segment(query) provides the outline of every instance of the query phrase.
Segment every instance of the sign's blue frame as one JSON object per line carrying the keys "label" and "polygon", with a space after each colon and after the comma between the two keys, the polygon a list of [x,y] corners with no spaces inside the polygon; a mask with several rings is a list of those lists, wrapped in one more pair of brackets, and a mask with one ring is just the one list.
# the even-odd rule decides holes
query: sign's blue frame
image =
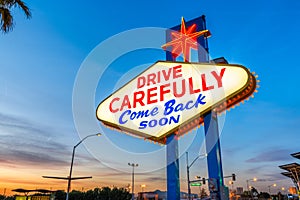
{"label": "sign's blue frame", "polygon": [[[204,124],[206,140],[206,147],[208,155],[207,160],[209,179],[216,179],[218,187],[218,191],[211,191],[211,195],[212,199],[221,199],[220,188],[224,187],[221,154],[221,150],[219,138],[219,133],[217,117],[216,113],[210,111],[204,118]],[[178,148],[178,141],[175,133],[167,138],[167,200],[180,200],[180,188],[179,171]],[[198,45],[202,46],[198,48],[198,62],[209,62],[207,37],[201,36],[197,38]],[[188,27],[196,23],[196,31],[206,30],[206,24],[205,17],[204,15],[189,21],[184,24]],[[173,27],[166,31],[166,42],[171,41],[171,30],[180,31],[181,25],[177,26]],[[172,55],[170,47],[168,47],[166,53],[166,61],[175,61]]]}

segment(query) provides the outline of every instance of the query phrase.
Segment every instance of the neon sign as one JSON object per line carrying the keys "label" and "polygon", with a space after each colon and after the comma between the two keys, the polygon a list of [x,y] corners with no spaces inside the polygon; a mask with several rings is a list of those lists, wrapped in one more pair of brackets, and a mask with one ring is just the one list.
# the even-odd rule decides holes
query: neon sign
{"label": "neon sign", "polygon": [[183,16],[181,22],[180,32],[176,31],[172,31],[171,33],[172,41],[168,42],[168,43],[163,45],[162,47],[165,51],[168,47],[172,47],[171,51],[174,59],[180,55],[182,53],[184,61],[187,62],[190,60],[190,50],[193,49],[197,50],[198,48],[197,38],[202,35],[206,36],[204,37],[208,37],[212,34],[207,30],[199,31],[200,32],[195,32],[197,24],[194,24],[187,29],[186,28],[185,22]]}
{"label": "neon sign", "polygon": [[218,113],[220,113],[234,106],[240,102],[250,97],[254,92],[256,88],[256,80],[254,75],[250,73],[248,69],[240,65],[217,64],[197,63],[158,61],[104,100],[99,105],[96,112],[97,117],[103,124],[121,131],[157,142],[164,144],[167,136],[173,133],[180,135],[184,134],[202,124],[204,115],[213,109]]}

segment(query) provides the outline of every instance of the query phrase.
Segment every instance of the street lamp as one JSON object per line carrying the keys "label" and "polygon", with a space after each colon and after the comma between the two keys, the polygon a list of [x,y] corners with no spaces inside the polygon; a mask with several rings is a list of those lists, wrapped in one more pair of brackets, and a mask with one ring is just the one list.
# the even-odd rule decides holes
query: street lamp
{"label": "street lamp", "polygon": [[268,186],[269,190],[269,194],[271,195],[271,186],[276,187],[278,185],[275,183],[273,184]]}
{"label": "street lamp", "polygon": [[252,179],[248,179],[246,180],[247,186],[248,196],[250,192],[250,194],[253,199],[252,193],[250,189],[251,186],[249,186],[249,181],[251,181],[256,182],[257,180],[257,178],[255,177]]}
{"label": "street lamp", "polygon": [[141,185],[142,192],[144,192],[144,188],[147,186],[144,184]]}
{"label": "street lamp", "polygon": [[229,185],[231,185],[231,189],[233,192],[234,182],[234,181],[229,181]]}
{"label": "street lamp", "polygon": [[132,200],[134,200],[134,168],[139,166],[137,165],[139,164],[129,163],[127,164],[132,167]]}
{"label": "street lamp", "polygon": [[76,144],[73,148],[72,157],[70,171],[68,179],[68,185],[67,189],[66,200],[70,199],[69,198],[69,194],[71,185],[72,175],[73,161],[74,163],[75,150],[78,145],[79,145],[86,139],[93,136],[99,136],[103,135],[100,133],[96,133],[98,134],[92,134],[85,137]]}
{"label": "street lamp", "polygon": [[248,192],[250,188],[249,185],[249,181],[251,181],[256,182],[257,180],[257,178],[255,177],[252,179],[248,179],[246,180],[247,186],[247,188]]}
{"label": "street lamp", "polygon": [[189,177],[190,173],[189,171],[191,167],[195,162],[195,161],[201,157],[207,157],[207,154],[201,154],[196,157],[189,166],[188,162],[189,164],[188,159],[188,152],[186,152],[186,159],[187,171],[187,175],[188,191],[188,199],[191,200],[191,195],[190,180],[190,175]]}

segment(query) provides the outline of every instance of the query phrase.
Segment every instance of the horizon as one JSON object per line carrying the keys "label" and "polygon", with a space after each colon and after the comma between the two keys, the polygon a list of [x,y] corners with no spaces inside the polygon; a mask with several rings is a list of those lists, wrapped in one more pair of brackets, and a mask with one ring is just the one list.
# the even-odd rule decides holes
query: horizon
{"label": "horizon", "polygon": [[[25,0],[33,15],[30,20],[25,20],[23,14],[16,9],[14,13],[16,25],[11,33],[0,35],[0,66],[0,133],[1,137],[0,154],[0,194],[7,190],[19,188],[32,189],[41,188],[66,190],[68,181],[44,179],[41,176],[68,176],[72,153],[72,147],[84,136],[79,128],[78,120],[91,120],[98,125],[98,129],[84,126],[85,134],[102,132],[103,136],[87,140],[77,147],[74,163],[73,176],[93,176],[92,179],[72,181],[72,189],[92,188],[106,186],[127,187],[131,182],[131,170],[127,162],[144,163],[136,168],[136,192],[141,191],[139,185],[146,184],[145,191],[157,189],[166,190],[166,172],[164,158],[164,147],[110,129],[102,125],[96,118],[96,109],[99,103],[122,85],[158,60],[165,60],[165,52],[161,49],[147,49],[132,51],[118,57],[107,67],[97,64],[98,70],[103,70],[103,76],[98,80],[93,99],[94,114],[86,119],[76,118],[82,111],[74,112],[74,93],[80,70],[89,57],[98,47],[124,33],[141,30],[145,27],[169,28],[179,25],[182,16],[188,21],[205,14],[207,22],[207,28],[212,34],[208,41],[211,59],[225,57],[230,64],[241,64],[257,73],[260,87],[254,98],[218,117],[222,133],[220,137],[222,153],[224,176],[235,173],[237,178],[233,186],[246,188],[246,180],[255,178],[259,179],[251,184],[260,191],[268,191],[268,186],[276,182],[274,191],[283,187],[288,188],[294,185],[290,179],[279,173],[284,172],[278,166],[299,161],[289,155],[300,151],[299,146],[298,128],[300,120],[300,97],[297,84],[300,69],[297,65],[300,41],[298,35],[299,31],[300,2],[294,0],[287,2],[276,0],[271,3],[258,1],[247,2],[200,1],[190,0],[184,3],[186,6],[169,1],[148,3],[135,1],[129,2],[119,1],[82,3],[75,1],[71,4],[67,2],[43,2],[31,0]],[[180,191],[187,191],[185,151],[189,152],[190,162],[199,155],[206,153],[203,147],[204,131],[202,125],[198,130],[190,132],[179,140],[180,152]],[[201,157],[191,169],[191,177],[197,176],[208,177],[206,159]],[[145,155],[139,160],[126,155]],[[117,49],[111,48],[106,52],[117,52],[126,41]],[[111,150],[109,145],[121,152]],[[196,192],[198,188],[192,188],[192,193]],[[85,105],[83,113],[90,105]],[[230,187],[227,178],[225,184]]]}

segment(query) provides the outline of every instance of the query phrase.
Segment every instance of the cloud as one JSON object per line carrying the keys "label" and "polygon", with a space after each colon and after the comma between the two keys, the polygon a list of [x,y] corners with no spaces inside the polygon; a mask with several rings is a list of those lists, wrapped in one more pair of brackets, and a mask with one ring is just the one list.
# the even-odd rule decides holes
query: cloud
{"label": "cloud", "polygon": [[260,165],[262,166],[258,166],[251,168],[247,169],[245,172],[248,174],[257,174],[257,172],[262,171],[266,168],[270,166],[267,165]]}
{"label": "cloud", "polygon": [[23,166],[27,164],[34,165],[32,164],[45,165],[59,165],[59,166],[68,164],[63,157],[69,156],[68,151],[66,151],[67,146],[63,144],[52,139],[56,137],[56,131],[48,127],[40,125],[25,118],[24,117],[16,116],[0,113],[0,131],[1,135],[0,146],[0,161],[2,166],[4,165],[12,167],[19,165]]}
{"label": "cloud", "polygon": [[2,152],[0,153],[1,161],[11,166],[11,165],[19,163],[19,164],[26,165],[32,165],[36,164],[43,165],[50,165],[48,164],[55,165],[69,165],[69,163],[62,159],[58,159],[50,155],[46,152],[35,152],[25,151],[16,149],[9,152]]}
{"label": "cloud", "polygon": [[166,178],[164,177],[150,177],[143,179],[147,182],[161,182],[159,183],[164,182],[166,181]]}
{"label": "cloud", "polygon": [[53,136],[57,133],[52,128],[43,126],[38,124],[38,123],[31,121],[23,117],[0,113],[0,126],[1,134],[4,135],[9,135],[13,136],[18,137],[25,135],[28,137],[35,137],[42,138],[40,137],[48,138]]}
{"label": "cloud", "polygon": [[226,147],[222,149],[222,152],[224,156],[229,156],[231,157],[236,155],[240,151],[241,147],[232,147],[224,146]]}
{"label": "cloud", "polygon": [[99,174],[99,176],[106,177],[119,177],[125,175],[129,175],[132,173],[120,172],[117,172],[113,173],[108,173],[102,174],[104,173]]}
{"label": "cloud", "polygon": [[[5,182],[6,183],[8,184],[11,183],[18,186],[19,185],[21,186],[26,185],[32,185],[30,186],[34,185],[35,187],[35,188],[31,188],[33,189],[37,189],[36,188],[36,186],[44,186],[48,188],[50,180],[47,182],[42,182],[39,180],[24,180],[17,178],[19,179],[6,179]],[[61,180],[63,181],[57,180],[55,180],[56,184],[57,182],[64,183],[67,181]],[[55,181],[50,181],[53,182]]]}
{"label": "cloud", "polygon": [[276,181],[286,179],[290,179],[286,177],[279,173],[275,173],[271,174],[264,174],[262,175],[268,178],[260,180],[261,181]]}
{"label": "cloud", "polygon": [[290,154],[292,151],[288,149],[280,149],[272,148],[272,150],[268,150],[260,153],[256,156],[245,161],[251,163],[269,162],[285,161],[289,161],[292,159],[290,155]]}

